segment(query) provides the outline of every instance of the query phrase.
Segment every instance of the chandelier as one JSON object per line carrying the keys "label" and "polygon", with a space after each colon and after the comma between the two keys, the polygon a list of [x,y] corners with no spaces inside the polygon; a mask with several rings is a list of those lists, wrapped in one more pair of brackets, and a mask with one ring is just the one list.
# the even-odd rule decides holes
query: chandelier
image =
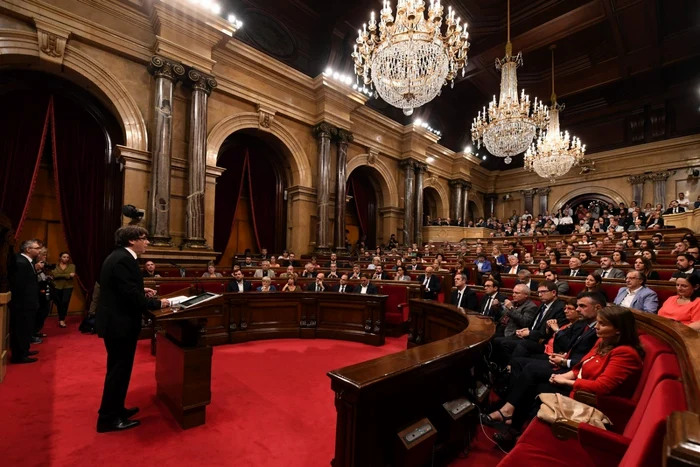
{"label": "chandelier", "polygon": [[478,114],[471,127],[472,139],[479,149],[483,143],[491,154],[498,157],[505,158],[505,163],[509,164],[512,160],[512,156],[525,152],[539,130],[543,129],[548,119],[548,113],[544,105],[535,98],[534,106],[531,107],[529,96],[523,92],[518,99],[517,86],[517,68],[523,64],[521,52],[512,57],[512,45],[510,41],[510,1],[508,1],[507,42],[505,49],[506,55],[502,60],[496,59],[496,69],[501,71],[500,97],[497,102],[495,94],[493,100],[489,103],[488,112],[485,107]]}
{"label": "chandelier", "polygon": [[565,107],[557,103],[554,88],[554,50],[557,46],[553,45],[549,48],[552,50],[552,102],[549,112],[550,118],[547,130],[541,134],[537,141],[532,144],[524,156],[525,168],[536,173],[541,177],[553,181],[567,173],[570,169],[583,161],[586,148],[577,137],[571,138],[568,132],[560,133],[559,114]]}
{"label": "chandelier", "polygon": [[392,17],[392,11],[388,0],[384,0],[378,25],[372,12],[370,21],[360,30],[352,56],[354,60],[356,73],[365,85],[374,85],[379,95],[388,103],[403,110],[404,115],[411,115],[414,108],[419,107],[430,101],[439,94],[441,87],[450,83],[454,86],[454,79],[461,68],[463,76],[469,48],[467,25],[460,25],[460,18],[455,18],[455,11],[449,8],[444,22],[446,26],[444,34],[442,28],[443,7],[440,0],[432,0],[425,18],[425,2],[421,0],[398,0],[396,17]]}

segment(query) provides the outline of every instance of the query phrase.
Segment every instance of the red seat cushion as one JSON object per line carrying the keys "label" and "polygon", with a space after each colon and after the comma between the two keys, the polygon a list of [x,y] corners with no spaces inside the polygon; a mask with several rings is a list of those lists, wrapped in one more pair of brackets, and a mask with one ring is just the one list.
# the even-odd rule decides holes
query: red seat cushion
{"label": "red seat cushion", "polygon": [[192,284],[188,282],[174,282],[170,283],[160,283],[158,288],[158,292],[159,296],[163,296],[171,294],[179,290],[187,288],[192,286]]}
{"label": "red seat cushion", "polygon": [[201,284],[204,291],[210,292],[218,294],[223,294],[226,290],[226,284],[218,282],[202,282]]}
{"label": "red seat cushion", "polygon": [[386,315],[386,321],[391,324],[399,324],[408,321],[408,306],[401,308],[398,306],[408,302],[407,287],[402,285],[392,285],[386,284],[379,287],[379,293],[387,296],[387,300],[385,305]]}
{"label": "red seat cushion", "polygon": [[544,466],[548,467],[567,466],[590,466],[594,463],[575,439],[563,441],[556,439],[552,433],[550,425],[535,418],[528,426],[510,453],[499,463],[499,467],[504,466],[522,467],[527,466]]}
{"label": "red seat cushion", "polygon": [[666,353],[673,353],[672,348],[665,342],[651,335],[640,335],[640,340],[645,352],[642,372],[638,386],[631,399],[637,402],[640,398],[653,364],[659,355]]}
{"label": "red seat cushion", "polygon": [[570,287],[569,291],[566,295],[570,296],[575,297],[581,292],[583,291],[585,287],[585,283],[582,281],[570,281],[568,282]]}

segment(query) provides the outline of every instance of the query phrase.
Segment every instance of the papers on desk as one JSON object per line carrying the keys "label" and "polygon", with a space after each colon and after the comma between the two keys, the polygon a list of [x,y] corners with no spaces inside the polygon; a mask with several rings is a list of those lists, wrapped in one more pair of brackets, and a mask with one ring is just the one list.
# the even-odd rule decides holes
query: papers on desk
{"label": "papers on desk", "polygon": [[167,299],[170,301],[171,306],[179,305],[181,303],[194,297],[182,296],[178,296],[176,297],[171,298]]}

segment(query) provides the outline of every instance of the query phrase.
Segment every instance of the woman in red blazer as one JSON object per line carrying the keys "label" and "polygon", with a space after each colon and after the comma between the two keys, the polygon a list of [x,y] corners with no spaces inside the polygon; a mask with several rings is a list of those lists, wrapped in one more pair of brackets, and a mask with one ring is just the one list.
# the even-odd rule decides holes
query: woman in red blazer
{"label": "woman in red blazer", "polygon": [[549,370],[548,380],[543,381],[543,371],[528,371],[529,365],[517,379],[508,396],[506,404],[500,409],[488,415],[482,415],[482,423],[492,426],[498,425],[507,428],[513,424],[513,416],[516,415],[518,425],[528,420],[534,412],[533,402],[538,394],[556,392],[566,394],[573,398],[576,391],[581,390],[600,395],[610,394],[622,397],[632,397],[642,371],[644,351],[641,347],[633,314],[628,308],[610,304],[598,313],[595,330],[599,339],[588,354],[572,370],[565,373],[559,373]]}

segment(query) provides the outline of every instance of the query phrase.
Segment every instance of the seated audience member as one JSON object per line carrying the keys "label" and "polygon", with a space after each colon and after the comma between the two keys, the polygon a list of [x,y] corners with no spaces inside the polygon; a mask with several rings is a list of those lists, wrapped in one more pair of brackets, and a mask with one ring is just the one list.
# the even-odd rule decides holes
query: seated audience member
{"label": "seated audience member", "polygon": [[523,284],[527,286],[532,292],[536,292],[538,288],[539,282],[532,280],[530,271],[526,269],[522,269],[524,270],[519,271],[517,275],[518,275],[518,279],[517,284]]}
{"label": "seated audience member", "polygon": [[602,286],[602,276],[596,273],[586,275],[583,292],[599,293],[607,298]]}
{"label": "seated audience member", "polygon": [[502,268],[506,266],[506,257],[505,255],[501,253],[500,249],[496,246],[495,245],[492,249],[492,255],[496,264],[496,266]]}
{"label": "seated audience member", "polygon": [[262,260],[269,260],[269,256],[267,248],[263,247],[262,246],[261,251],[259,258]]}
{"label": "seated audience member", "polygon": [[330,270],[326,277],[330,279],[337,279],[340,277],[340,273],[337,268],[337,265],[338,264],[334,263],[330,265]]}
{"label": "seated audience member", "polygon": [[397,271],[394,276],[394,280],[401,281],[410,281],[412,280],[410,276],[406,274],[405,273],[404,269],[401,265],[397,269]]}
{"label": "seated audience member", "polygon": [[519,264],[519,260],[517,256],[513,255],[508,255],[508,265],[501,268],[503,273],[510,274],[518,274],[522,270],[527,268]]}
{"label": "seated audience member", "polygon": [[543,259],[538,262],[538,266],[537,271],[533,274],[538,275],[544,275],[545,271],[549,270],[549,263],[545,260]]}
{"label": "seated audience member", "polygon": [[240,263],[241,267],[253,267],[256,265],[255,264],[252,260],[252,256],[249,254],[248,253],[245,257],[244,261]]}
{"label": "seated audience member", "polygon": [[568,262],[569,268],[564,270],[562,276],[580,277],[585,277],[588,273],[581,268],[581,262],[579,258],[575,257],[571,257]]}
{"label": "seated audience member", "polygon": [[331,291],[335,292],[344,293],[351,293],[355,291],[352,285],[348,284],[348,274],[343,274],[340,278],[339,284],[333,286]]}
{"label": "seated audience member", "polygon": [[561,258],[561,253],[557,250],[551,250],[548,256],[549,258],[549,263],[550,267],[557,267],[559,263]]}
{"label": "seated audience member", "polygon": [[697,299],[700,294],[700,275],[692,274],[678,276],[675,280],[677,295],[668,298],[658,312],[659,316],[674,320],[688,326],[693,329],[700,331],[700,300]]}
{"label": "seated audience member", "polygon": [[678,206],[678,202],[674,200],[675,201],[671,201],[670,207],[662,214],[668,215],[666,214],[675,214],[682,213],[686,211],[685,207],[682,207]]}
{"label": "seated audience member", "polygon": [[441,290],[441,283],[438,277],[433,274],[433,267],[429,266],[425,268],[425,273],[419,276],[418,280],[424,287],[424,298],[431,300],[437,300],[438,294]]}
{"label": "seated audience member", "polygon": [[526,328],[530,326],[537,312],[537,306],[529,299],[530,291],[528,287],[522,284],[516,284],[513,289],[512,301],[507,299],[500,305],[501,314],[502,316],[496,331],[496,336],[513,337],[518,329]]}
{"label": "seated audience member", "polygon": [[628,266],[629,264],[626,260],[626,256],[625,252],[621,251],[614,251],[611,256],[613,266]]}
{"label": "seated audience member", "polygon": [[557,274],[552,270],[548,269],[544,271],[544,276],[545,280],[553,282],[557,287],[558,295],[566,295],[569,291],[570,287],[568,281],[559,280]]}
{"label": "seated audience member", "polygon": [[382,265],[377,265],[372,276],[372,280],[388,280],[389,278],[388,273],[385,272]]}
{"label": "seated audience member", "polygon": [[[487,425],[506,429],[510,427],[517,429],[534,416],[539,405],[539,401],[536,396],[543,393],[560,393],[573,398],[576,392],[580,390],[592,393],[597,396],[608,395],[629,398],[633,395],[642,372],[644,350],[642,349],[637,331],[635,318],[630,310],[619,306],[611,305],[599,310],[595,327],[598,340],[588,354],[572,370],[562,374],[540,365],[528,365],[511,386],[504,406],[488,415],[482,414],[481,422]],[[531,366],[534,371],[528,371]]]}
{"label": "seated audience member", "polygon": [[660,278],[658,272],[653,270],[653,266],[650,260],[646,258],[642,257],[636,257],[633,264],[634,270],[638,271],[645,275],[647,280],[659,280]]}
{"label": "seated audience member", "polygon": [[679,207],[683,207],[687,210],[690,206],[690,202],[689,198],[686,197],[684,192],[680,192],[679,194],[678,192],[678,197],[675,201]]}
{"label": "seated audience member", "polygon": [[456,290],[452,291],[450,299],[450,304],[472,311],[478,311],[478,299],[476,293],[467,287],[467,281],[465,276],[461,273],[457,273],[454,278],[454,283]]}
{"label": "seated audience member", "polygon": [[324,292],[326,288],[324,283],[323,282],[325,278],[325,277],[324,273],[318,273],[315,280],[314,284],[307,287],[307,291],[320,292]]}
{"label": "seated audience member", "polygon": [[612,278],[621,279],[625,277],[625,273],[621,270],[613,267],[613,263],[611,258],[607,255],[600,258],[600,268],[595,270],[594,273],[598,275],[603,279],[608,278]]}
{"label": "seated audience member", "polygon": [[314,278],[316,277],[316,273],[315,268],[313,264],[309,262],[305,264],[305,268],[301,276],[305,278]]}
{"label": "seated audience member", "polygon": [[254,274],[254,277],[258,278],[265,277],[275,278],[275,273],[274,271],[270,269],[270,262],[264,259],[261,263],[261,269],[257,269]]}
{"label": "seated audience member", "polygon": [[160,278],[161,276],[156,270],[156,266],[154,262],[150,260],[147,260],[144,266],[143,275],[144,278]]}
{"label": "seated audience member", "polygon": [[354,264],[353,267],[352,273],[349,278],[351,280],[360,280],[361,278],[361,268],[359,264]]}
{"label": "seated audience member", "polygon": [[689,254],[695,258],[696,264],[700,259],[700,247],[697,245],[693,245],[695,246],[691,246],[686,249],[686,253]]}
{"label": "seated audience member", "polygon": [[658,298],[657,293],[646,286],[646,277],[639,271],[633,270],[628,272],[625,279],[627,286],[620,289],[614,301],[615,304],[636,309],[648,313],[657,313],[659,307],[658,302]]}
{"label": "seated audience member", "polygon": [[240,269],[234,272],[234,281],[229,283],[227,287],[227,292],[247,292],[251,291],[252,287],[250,282],[245,280],[242,272]]}
{"label": "seated audience member", "polygon": [[433,270],[436,272],[449,272],[449,270],[445,268],[442,264],[443,264],[440,260],[436,259],[433,263]]}
{"label": "seated audience member", "polygon": [[203,272],[202,278],[220,278],[224,276],[221,273],[217,272],[214,263],[210,261],[207,266],[207,270],[204,274]]}
{"label": "seated audience member", "polygon": [[525,252],[525,253],[523,256],[523,262],[522,264],[526,266],[530,265],[534,265],[535,263],[534,259],[531,253],[527,252]]}
{"label": "seated audience member", "polygon": [[378,292],[376,287],[370,283],[369,276],[368,274],[362,274],[360,280],[361,282],[359,286],[355,289],[355,293],[366,294],[377,294]]}
{"label": "seated audience member", "polygon": [[303,290],[302,289],[301,285],[297,285],[296,281],[296,277],[292,276],[290,276],[287,280],[287,282],[282,289],[282,292],[300,292]]}
{"label": "seated audience member", "polygon": [[491,262],[487,260],[485,255],[482,253],[481,255],[480,253],[474,263],[477,267],[477,271],[480,273],[491,272],[492,268]]}
{"label": "seated audience member", "polygon": [[500,285],[495,279],[488,279],[483,282],[484,291],[484,295],[477,311],[482,315],[489,316],[496,321],[501,318],[501,304],[507,300],[507,296],[499,291]]}
{"label": "seated audience member", "polygon": [[282,273],[279,277],[283,279],[292,277],[296,279],[299,275],[294,271],[294,267],[290,265],[291,266],[287,266],[286,272]]}
{"label": "seated audience member", "polygon": [[330,269],[331,266],[335,264],[338,267],[342,267],[342,264],[339,263],[337,259],[337,254],[335,253],[331,253],[330,257],[330,261],[326,264],[326,267]]}
{"label": "seated audience member", "polygon": [[278,268],[282,266],[277,262],[277,258],[275,256],[271,256],[269,262],[269,267],[272,268]]}
{"label": "seated audience member", "polygon": [[290,266],[297,267],[298,265],[297,261],[295,259],[295,255],[293,252],[289,252],[286,258],[284,258],[281,262],[281,266],[284,267]]}
{"label": "seated audience member", "polygon": [[675,242],[674,248],[671,252],[671,255],[676,255],[684,253],[688,252],[687,251],[687,246],[685,243],[681,242],[677,242],[676,244]]}
{"label": "seated audience member", "polygon": [[598,263],[594,260],[591,257],[589,252],[587,251],[581,251],[578,255],[579,259],[581,262],[582,266],[590,266],[597,267]]}
{"label": "seated audience member", "polygon": [[381,265],[381,258],[378,256],[374,256],[372,259],[372,263],[367,266],[367,269],[370,270],[374,270],[379,265]]}
{"label": "seated audience member", "polygon": [[257,288],[256,290],[260,292],[272,292],[276,291],[276,287],[273,285],[271,285],[271,278],[267,276],[266,276],[262,278],[262,285],[258,287]]}
{"label": "seated audience member", "polygon": [[670,280],[673,281],[680,277],[690,275],[700,275],[700,273],[694,268],[695,262],[695,258],[690,254],[685,253],[676,256],[676,263],[677,271],[673,273]]}
{"label": "seated audience member", "polygon": [[412,258],[411,256],[411,262],[407,267],[408,270],[413,271],[422,270],[422,266],[418,263],[418,261],[417,257],[413,256]]}

